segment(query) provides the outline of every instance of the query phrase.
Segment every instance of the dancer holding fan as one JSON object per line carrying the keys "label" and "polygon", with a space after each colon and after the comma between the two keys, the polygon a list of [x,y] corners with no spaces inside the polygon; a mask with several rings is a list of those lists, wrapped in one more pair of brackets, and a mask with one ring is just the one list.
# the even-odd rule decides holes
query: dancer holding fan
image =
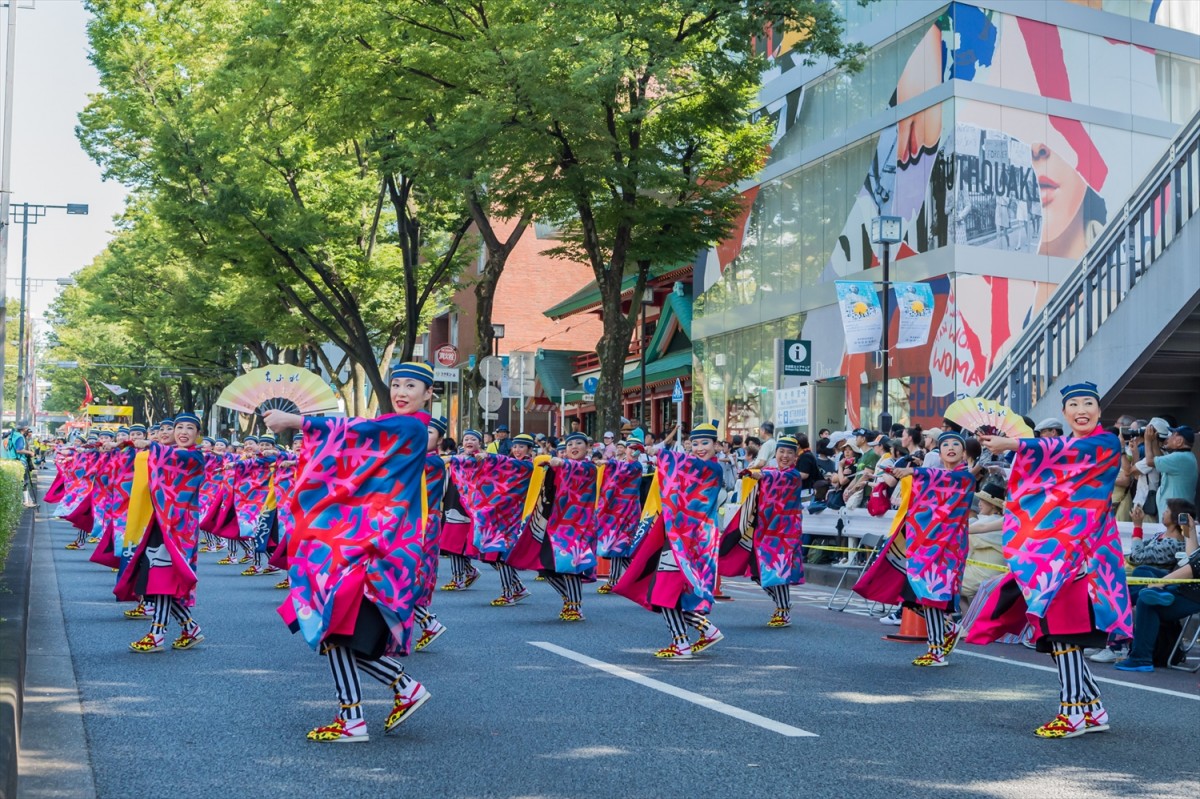
{"label": "dancer holding fan", "polygon": [[1062,389],[1063,412],[1071,431],[1070,436],[1016,439],[1004,436],[982,436],[981,443],[994,453],[1016,451],[1004,521],[1004,555],[1011,569],[983,601],[983,605],[966,638],[970,643],[988,643],[1008,633],[1019,633],[1028,622],[1033,627],[1037,649],[1052,655],[1060,678],[1060,708],[1055,718],[1033,731],[1038,737],[1056,739],[1109,730],[1109,716],[1082,652],[1084,646],[1104,647],[1111,636],[1115,641],[1132,637],[1132,619],[1120,540],[1111,508],[1111,499],[1119,469],[1121,449],[1119,438],[1101,428],[1099,396],[1095,383],[1083,382]]}
{"label": "dancer holding fan", "polygon": [[427,364],[416,363],[397,366],[391,373],[391,401],[397,413],[374,419],[322,419],[276,410],[265,411],[264,422],[275,432],[301,427],[305,435],[294,492],[296,550],[288,568],[292,587],[280,613],[291,628],[328,659],[340,707],[333,722],[309,731],[307,740],[325,743],[359,742],[369,740],[361,703],[360,670],[392,688],[395,702],[384,726],[388,733],[430,699],[429,691],[409,676],[394,656],[408,654],[412,647],[414,612],[420,595],[425,519],[423,489],[430,418],[423,408],[432,397],[433,369]]}

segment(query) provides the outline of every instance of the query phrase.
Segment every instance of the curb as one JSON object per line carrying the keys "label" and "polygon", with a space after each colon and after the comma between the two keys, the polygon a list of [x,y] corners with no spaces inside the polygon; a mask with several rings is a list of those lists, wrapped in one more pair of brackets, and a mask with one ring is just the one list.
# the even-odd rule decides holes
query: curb
{"label": "curb", "polygon": [[7,561],[0,573],[0,676],[0,799],[16,799],[18,784],[18,753],[19,731],[23,705],[29,599],[35,513],[26,512],[22,516],[12,542]]}

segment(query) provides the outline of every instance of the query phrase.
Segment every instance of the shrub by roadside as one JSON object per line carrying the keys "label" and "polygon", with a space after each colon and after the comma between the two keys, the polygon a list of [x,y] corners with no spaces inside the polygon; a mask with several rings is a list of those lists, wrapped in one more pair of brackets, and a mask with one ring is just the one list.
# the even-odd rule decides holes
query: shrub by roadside
{"label": "shrub by roadside", "polygon": [[0,568],[6,560],[11,539],[24,510],[22,491],[24,475],[23,465],[15,461],[0,461]]}

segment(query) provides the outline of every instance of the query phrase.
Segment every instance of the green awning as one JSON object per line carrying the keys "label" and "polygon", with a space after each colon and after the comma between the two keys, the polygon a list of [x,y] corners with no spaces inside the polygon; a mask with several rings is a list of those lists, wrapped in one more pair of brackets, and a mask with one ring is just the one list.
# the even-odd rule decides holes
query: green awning
{"label": "green awning", "polygon": [[[601,302],[601,295],[596,282],[593,281],[563,301],[544,311],[544,315],[552,319],[557,320],[599,306]],[[674,272],[690,269],[693,263],[689,262],[683,264],[653,265],[649,268],[648,281],[660,279]],[[622,296],[631,294],[636,282],[636,273],[627,275],[622,282]]]}
{"label": "green awning", "polygon": [[557,401],[561,396],[561,391],[580,392],[580,386],[573,374],[575,357],[583,353],[579,351],[565,351],[538,349],[535,361],[536,376],[541,383],[545,396],[552,401]]}
{"label": "green awning", "polygon": [[691,342],[692,300],[689,286],[682,283],[676,283],[672,291],[664,301],[661,313],[655,327],[654,333],[647,347],[647,359],[649,363],[657,360],[662,352],[668,348],[676,332],[683,334]]}
{"label": "green awning", "polygon": [[[692,351],[688,349],[668,354],[652,362],[647,362],[646,369],[646,383],[649,384],[677,378],[690,377],[692,373]],[[640,388],[641,381],[640,363],[635,363],[626,369],[623,384],[623,390],[629,390],[635,388]]]}

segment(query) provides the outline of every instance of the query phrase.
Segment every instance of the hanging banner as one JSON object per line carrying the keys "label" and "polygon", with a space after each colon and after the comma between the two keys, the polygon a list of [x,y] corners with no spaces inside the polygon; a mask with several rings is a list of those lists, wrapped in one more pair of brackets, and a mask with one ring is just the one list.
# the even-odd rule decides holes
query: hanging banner
{"label": "hanging banner", "polygon": [[918,347],[923,345],[928,341],[934,310],[934,299],[932,287],[925,283],[893,282],[892,286],[896,299],[898,314],[898,336],[894,346],[899,349]]}
{"label": "hanging banner", "polygon": [[883,327],[882,313],[878,296],[872,283],[865,281],[836,281],[836,288],[842,323],[845,336],[847,354],[858,354],[879,350]]}

